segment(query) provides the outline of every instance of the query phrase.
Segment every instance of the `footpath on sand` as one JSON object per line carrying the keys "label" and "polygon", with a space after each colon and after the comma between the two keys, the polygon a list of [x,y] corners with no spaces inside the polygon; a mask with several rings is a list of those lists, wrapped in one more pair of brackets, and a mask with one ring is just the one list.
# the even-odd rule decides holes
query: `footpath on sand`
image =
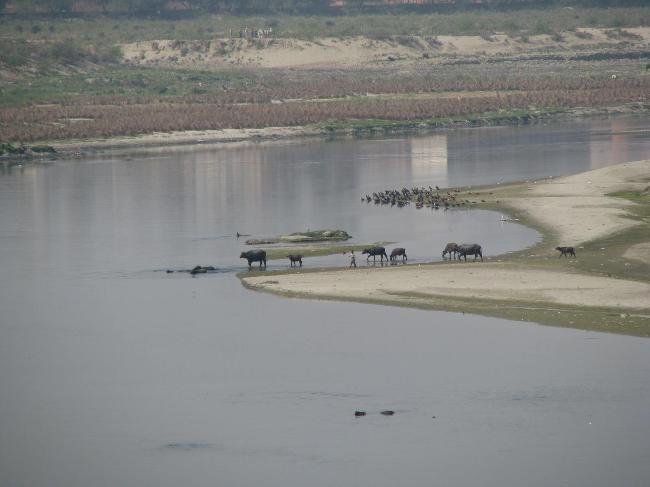
{"label": "footpath on sand", "polygon": [[[650,204],[650,161],[638,161],[608,167],[566,177],[486,188],[464,190],[460,194],[468,198],[480,197],[484,207],[496,207],[541,230],[545,238],[535,248],[505,256],[493,257],[482,263],[440,263],[394,267],[325,270],[314,272],[285,272],[247,275],[241,275],[242,283],[251,289],[295,297],[342,300],[466,312],[572,327],[645,336],[650,336],[650,271],[650,222],[647,209]],[[577,260],[559,259],[553,248],[558,245],[576,246],[578,256]],[[601,247],[614,234],[627,244]],[[622,192],[638,196],[637,200],[611,195]]]}

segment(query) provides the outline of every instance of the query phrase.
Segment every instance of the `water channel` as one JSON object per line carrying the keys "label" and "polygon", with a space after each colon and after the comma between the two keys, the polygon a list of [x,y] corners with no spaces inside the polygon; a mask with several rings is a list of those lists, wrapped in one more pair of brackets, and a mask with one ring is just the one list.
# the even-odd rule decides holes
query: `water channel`
{"label": "water channel", "polygon": [[[387,241],[407,247],[412,262],[436,261],[446,241],[479,241],[490,256],[534,245],[540,234],[520,225],[501,222],[498,212],[377,207],[360,202],[361,195],[384,189],[418,185],[447,187],[496,183],[576,173],[615,163],[647,158],[650,153],[650,118],[629,116],[523,127],[469,129],[385,138],[294,141],[115,156],[0,167],[0,486],[395,486],[549,486],[648,485],[650,473],[650,340],[541,326],[468,315],[366,305],[286,299],[244,290],[234,273],[246,269],[238,255],[246,246],[234,233],[269,236],[308,229],[339,228],[349,232],[357,243]],[[161,271],[198,265],[214,265],[223,272],[198,277]],[[344,255],[304,260],[306,266],[346,265]],[[289,261],[272,261],[268,269],[286,269]],[[397,412],[393,417],[378,414],[387,408]],[[366,417],[354,418],[357,409],[367,411]]]}

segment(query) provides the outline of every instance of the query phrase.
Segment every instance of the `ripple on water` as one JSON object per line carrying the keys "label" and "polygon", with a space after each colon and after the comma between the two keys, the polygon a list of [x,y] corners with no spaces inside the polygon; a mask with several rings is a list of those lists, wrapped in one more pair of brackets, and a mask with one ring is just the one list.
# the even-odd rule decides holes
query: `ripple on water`
{"label": "ripple on water", "polygon": [[213,449],[217,447],[212,444],[208,443],[192,442],[176,442],[172,443],[164,444],[163,448],[172,450],[189,451],[209,449]]}

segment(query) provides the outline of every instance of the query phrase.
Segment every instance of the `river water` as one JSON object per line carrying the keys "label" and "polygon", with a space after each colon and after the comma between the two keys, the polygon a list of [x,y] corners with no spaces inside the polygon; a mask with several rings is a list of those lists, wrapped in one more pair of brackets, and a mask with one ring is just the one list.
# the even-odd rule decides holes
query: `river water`
{"label": "river water", "polygon": [[[462,186],[572,174],[614,163],[647,158],[650,153],[650,118],[622,117],[542,126],[473,129],[380,139],[289,142],[92,159],[0,168],[0,486],[397,486],[550,486],[646,486],[650,481],[650,340],[564,329],[467,315],[356,304],[286,299],[244,290],[234,274],[246,267],[238,257],[245,245],[235,232],[265,237],[310,228],[341,228],[354,235],[354,242],[388,241],[406,247],[413,262],[437,261],[446,241],[480,241],[489,256],[533,245],[540,235],[524,226],[501,222],[498,212],[461,210],[439,211],[378,207],[359,202],[363,193],[416,185]],[[196,277],[162,271],[197,265],[214,265],[223,272]],[[343,255],[305,260],[305,266],[347,264]],[[289,262],[273,261],[268,268],[285,269]],[[355,409],[367,411],[366,417],[354,418]],[[386,409],[397,411],[392,417],[379,414]]]}

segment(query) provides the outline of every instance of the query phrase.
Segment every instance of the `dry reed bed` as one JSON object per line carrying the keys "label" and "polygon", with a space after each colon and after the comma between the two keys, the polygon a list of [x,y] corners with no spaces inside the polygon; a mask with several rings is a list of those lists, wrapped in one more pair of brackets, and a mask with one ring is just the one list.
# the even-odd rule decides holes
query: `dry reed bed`
{"label": "dry reed bed", "polygon": [[87,138],[189,130],[209,130],[231,128],[261,128],[271,126],[299,126],[335,120],[375,119],[392,120],[421,120],[452,117],[532,107],[555,107],[564,108],[602,106],[635,101],[646,101],[650,92],[650,79],[604,83],[598,88],[566,89],[565,85],[555,90],[533,90],[526,92],[502,93],[497,96],[480,96],[433,99],[388,99],[338,100],[325,103],[296,102],[279,104],[259,103],[245,105],[208,102],[156,102],[140,104],[48,105],[0,109],[0,137],[1,141],[22,142],[75,138]]}

